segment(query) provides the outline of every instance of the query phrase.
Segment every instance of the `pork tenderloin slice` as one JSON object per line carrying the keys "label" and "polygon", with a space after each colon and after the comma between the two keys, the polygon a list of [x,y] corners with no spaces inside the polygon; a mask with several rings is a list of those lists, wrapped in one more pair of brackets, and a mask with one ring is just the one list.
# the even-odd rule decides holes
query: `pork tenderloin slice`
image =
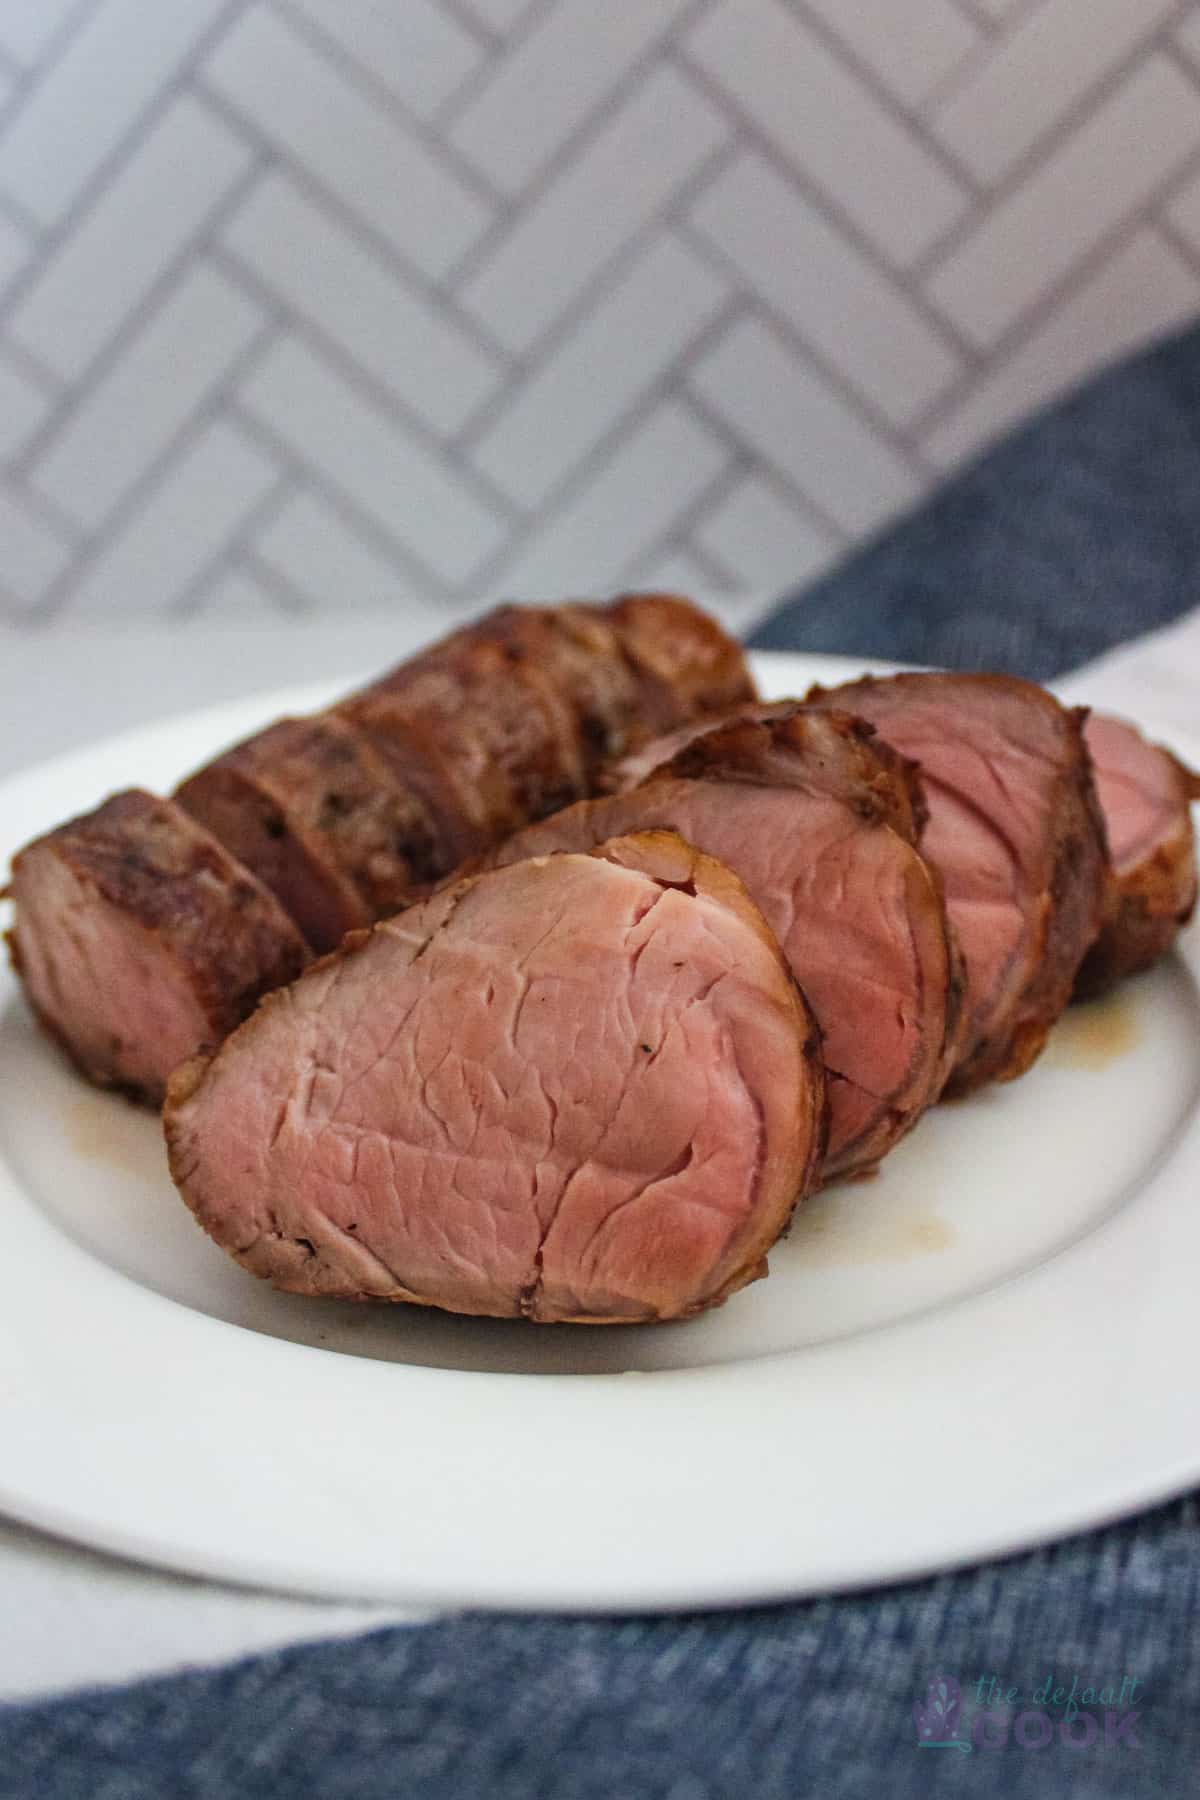
{"label": "pork tenderloin slice", "polygon": [[[579,852],[619,834],[670,829],[737,872],[774,932],[820,1026],[829,1085],[830,1121],[825,1180],[871,1170],[941,1092],[957,1031],[961,978],[937,877],[910,843],[890,825],[878,795],[890,776],[881,764],[873,781],[831,793],[823,760],[833,729],[810,712],[780,720],[744,721],[694,741],[679,762],[624,795],[585,801],[519,834],[495,854],[503,864],[558,851]],[[868,740],[861,739],[856,750],[868,755]]]}
{"label": "pork tenderloin slice", "polygon": [[577,798],[590,791],[595,771],[643,732],[639,684],[614,628],[601,608],[570,603],[557,607],[528,607],[510,604],[495,609],[472,627],[477,634],[501,645],[506,655],[540,674],[565,718],[566,734],[572,753],[568,768]]}
{"label": "pork tenderloin slice", "polygon": [[346,933],[400,909],[429,867],[432,830],[429,814],[413,792],[402,785],[361,735],[334,714],[283,720],[220,756],[180,786],[175,801],[206,828],[274,893],[317,952],[332,949]]}
{"label": "pork tenderloin slice", "polygon": [[348,943],[262,1007],[211,1059],[199,1058],[175,1075],[163,1117],[173,1177],[201,1225],[249,1270],[292,1292],[415,1302],[460,1312],[546,1321],[621,1322],[685,1317],[717,1302],[764,1271],[764,1256],[812,1182],[823,1139],[823,1078],[812,1020],[766,925],[731,873],[673,837],[649,836],[606,846],[601,856],[557,856],[469,877]]}
{"label": "pork tenderloin slice", "polygon": [[264,993],[293,979],[309,959],[308,945],[276,899],[207,832],[171,802],[131,789],[29,844],[14,860],[10,889],[16,921],[8,937],[10,954],[39,1021],[87,1078],[146,1104],[160,1105],[171,1070],[205,1045],[217,1044],[250,1012]]}
{"label": "pork tenderloin slice", "polygon": [[1192,916],[1197,896],[1196,848],[1189,802],[1200,797],[1200,780],[1164,749],[1147,741],[1133,725],[1119,719],[1092,713],[1083,727],[1108,838],[1110,858],[1100,934],[1084,958],[1074,992],[1084,998],[1105,992],[1117,982],[1152,965],[1169,950],[1181,926]]}
{"label": "pork tenderloin slice", "polygon": [[388,674],[372,691],[391,697],[440,758],[455,789],[470,796],[469,814],[492,841],[582,795],[585,787],[584,765],[573,718],[562,697],[512,635],[495,632],[487,624],[462,631]]}
{"label": "pork tenderloin slice", "polygon": [[989,1081],[1016,1078],[1033,1063],[1070,995],[1080,965],[1100,926],[1106,859],[1104,830],[1083,735],[1084,711],[1068,711],[1036,684],[1005,676],[929,673],[865,679],[830,689],[814,688],[808,699],[861,714],[902,754],[918,762],[929,814],[921,850],[942,873],[948,913],[965,956],[967,1026],[947,1093],[964,1094]]}
{"label": "pork tenderloin slice", "polygon": [[376,688],[351,696],[331,710],[360,734],[388,769],[394,781],[410,794],[428,823],[424,858],[413,872],[425,884],[442,879],[495,841],[488,823],[488,796],[471,787],[459,770],[445,760],[439,744],[401,696]]}
{"label": "pork tenderloin slice", "polygon": [[[624,793],[657,773],[686,774],[706,766],[715,756],[732,769],[740,755],[753,778],[768,769],[778,742],[786,783],[795,786],[800,780],[814,791],[832,794],[881,817],[911,843],[917,844],[928,818],[917,766],[881,739],[872,724],[855,716],[790,700],[742,705],[722,717],[697,719],[653,740],[613,763],[602,774],[599,785],[602,792]],[[772,739],[752,728],[775,721],[789,729]],[[704,743],[689,760],[688,750],[700,740]],[[795,752],[803,744],[803,763],[796,763]]]}
{"label": "pork tenderloin slice", "polygon": [[666,593],[635,593],[619,596],[604,609],[639,683],[641,716],[645,727],[657,735],[699,716],[719,715],[759,697],[740,645],[710,616],[684,597]]}
{"label": "pork tenderloin slice", "polygon": [[614,626],[600,608],[580,603],[571,603],[544,609],[505,607],[500,614],[517,618],[522,632],[535,620],[544,628],[545,640],[539,648],[549,672],[569,702],[579,734],[589,784],[598,769],[644,735],[647,728],[640,712],[641,694],[634,668],[626,657]]}

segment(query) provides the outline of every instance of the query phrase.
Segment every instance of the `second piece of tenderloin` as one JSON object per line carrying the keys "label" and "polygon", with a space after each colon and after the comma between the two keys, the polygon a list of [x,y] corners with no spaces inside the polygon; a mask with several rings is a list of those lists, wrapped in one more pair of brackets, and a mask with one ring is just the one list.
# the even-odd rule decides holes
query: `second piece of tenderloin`
{"label": "second piece of tenderloin", "polygon": [[761,718],[744,715],[695,738],[636,789],[608,798],[585,801],[517,835],[496,854],[499,861],[589,848],[618,833],[670,828],[736,870],[776,934],[821,1027],[830,1094],[830,1134],[824,1179],[869,1171],[939,1095],[957,1047],[962,978],[938,880],[913,844],[923,805],[911,766],[876,741],[871,728],[851,718],[793,705]]}

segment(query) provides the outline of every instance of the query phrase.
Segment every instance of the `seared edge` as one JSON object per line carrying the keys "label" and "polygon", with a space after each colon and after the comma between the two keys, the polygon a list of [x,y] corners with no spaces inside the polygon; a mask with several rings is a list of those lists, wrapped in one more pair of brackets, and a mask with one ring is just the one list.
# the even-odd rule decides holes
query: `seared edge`
{"label": "seared edge", "polygon": [[285,719],[220,756],[182,784],[174,799],[277,895],[315,950],[332,949],[350,929],[361,927],[404,904],[414,886],[413,867],[423,865],[430,826],[422,808],[355,729],[333,714],[301,719]]}
{"label": "seared edge", "polygon": [[[14,970],[25,979],[33,960],[30,936],[38,934],[51,968],[55,954],[45,937],[60,925],[55,917],[44,918],[35,896],[41,859],[56,858],[121,928],[152,941],[168,955],[204,1019],[208,1042],[219,1042],[251,1012],[263,994],[294,979],[311,957],[308,945],[271,893],[225,851],[215,838],[173,804],[137,789],[113,796],[91,813],[72,820],[29,844],[14,858],[11,889],[17,917],[7,939]],[[27,982],[27,993],[39,1021],[86,1077],[99,1085],[115,1087],[140,1103],[159,1106],[166,1083],[131,1085],[110,1062],[85,1053],[67,1024],[53,1017]],[[117,1046],[136,1022],[123,1014],[111,1020],[111,1037]]]}
{"label": "seared edge", "polygon": [[665,732],[697,716],[719,715],[758,697],[741,648],[714,619],[680,595],[664,593],[633,593],[619,596],[604,609],[639,683],[641,720],[653,732]]}
{"label": "seared edge", "polygon": [[870,723],[851,714],[787,701],[741,709],[720,721],[682,728],[678,748],[651,768],[642,779],[718,779],[759,783],[778,779],[781,784],[829,795],[852,807],[863,819],[886,824],[916,847],[927,816],[917,765],[884,742]]}

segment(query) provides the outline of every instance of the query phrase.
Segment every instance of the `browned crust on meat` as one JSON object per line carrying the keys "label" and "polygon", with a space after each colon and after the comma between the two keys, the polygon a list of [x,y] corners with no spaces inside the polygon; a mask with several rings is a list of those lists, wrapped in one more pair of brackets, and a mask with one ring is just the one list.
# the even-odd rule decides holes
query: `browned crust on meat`
{"label": "browned crust on meat", "polygon": [[424,878],[440,880],[505,836],[590,792],[599,766],[650,733],[754,696],[742,649],[709,617],[680,596],[631,594],[603,606],[580,602],[553,608],[504,607],[443,640],[335,709],[365,734],[401,780],[407,778],[433,813],[438,847]]}
{"label": "browned crust on meat", "polygon": [[543,609],[504,607],[494,616],[524,636],[532,628],[541,637],[539,622],[545,633],[536,650],[571,706],[590,792],[599,767],[644,733],[646,726],[639,713],[640,685],[623,651],[617,632],[602,610],[578,603]]}
{"label": "browned crust on meat", "polygon": [[[18,905],[17,923],[7,937],[14,967],[21,976],[20,933],[38,928],[19,898],[24,878],[39,856],[57,857],[132,929],[143,932],[168,952],[202,1011],[214,1042],[220,1041],[252,1011],[263,994],[294,980],[310,958],[309,947],[274,897],[209,834],[176,806],[138,789],[114,795],[92,813],[70,821],[25,847],[13,862],[13,886]],[[84,1074],[98,1085],[114,1087],[141,1103],[159,1105],[163,1095],[157,1090],[134,1088],[111,1068],[83,1058],[61,1027],[52,1025],[34,999],[36,1015]]]}
{"label": "browned crust on meat", "polygon": [[[498,696],[507,702],[507,716],[498,718],[487,745],[489,754],[498,756],[512,784],[514,799],[522,817],[539,817],[581,796],[588,788],[588,753],[575,700],[580,658],[552,611],[507,605],[494,610],[447,644],[445,662],[463,683],[468,699],[489,703]],[[588,663],[595,662],[594,652],[587,651]]]}
{"label": "browned crust on meat", "polygon": [[429,821],[424,863],[414,862],[414,876],[420,883],[440,880],[493,841],[486,823],[486,804],[482,796],[472,790],[444,760],[437,742],[420,719],[415,719],[402,696],[376,688],[350,697],[331,710],[361,733],[390,770],[393,778],[411,793]]}
{"label": "browned crust on meat", "polygon": [[1193,916],[1197,899],[1196,842],[1188,803],[1200,797],[1200,777],[1164,748],[1161,753],[1175,773],[1180,805],[1177,829],[1146,858],[1121,875],[1109,868],[1101,927],[1080,968],[1073,993],[1079,998],[1093,998],[1107,991],[1117,983],[1152,966],[1171,949],[1179,930]]}
{"label": "browned crust on meat", "polygon": [[484,628],[458,633],[391,673],[372,690],[395,699],[414,728],[422,731],[455,788],[471,790],[482,828],[494,839],[579,797],[585,789],[585,774],[577,730],[570,710],[511,630],[501,635]]}
{"label": "browned crust on meat", "polygon": [[[581,603],[555,608],[502,607],[313,721],[285,721],[228,753],[182,784],[180,801],[203,825],[216,827],[301,914],[320,945],[428,890],[512,831],[590,791],[601,762],[626,750],[659,719],[670,724],[754,693],[741,650],[711,619],[680,597],[624,595],[607,607]],[[179,915],[177,884],[166,877],[162,900],[165,915]],[[352,744],[345,780],[329,766]],[[308,898],[297,901],[287,883],[294,878]],[[224,956],[214,940],[210,948],[219,968]]]}
{"label": "browned crust on meat", "polygon": [[740,646],[711,618],[682,596],[664,593],[633,593],[619,596],[604,609],[639,684],[642,720],[651,733],[663,732],[698,716],[723,714],[758,695]]}
{"label": "browned crust on meat", "polygon": [[917,766],[881,740],[871,724],[851,714],[790,701],[737,712],[694,736],[667,761],[654,768],[646,780],[682,779],[719,779],[760,784],[766,779],[774,757],[782,753],[780,772],[788,784],[831,794],[852,806],[861,817],[887,824],[910,844],[917,845],[927,814]]}
{"label": "browned crust on meat", "polygon": [[176,802],[208,829],[278,897],[316,949],[331,949],[349,929],[362,926],[404,904],[414,886],[413,866],[427,862],[430,827],[427,813],[356,731],[343,720],[329,714],[282,721],[230,750],[183,783],[175,795]]}
{"label": "browned crust on meat", "polygon": [[909,842],[918,843],[928,815],[917,766],[880,738],[874,726],[862,718],[827,707],[816,707],[794,698],[778,701],[743,704],[728,713],[691,722],[638,747],[634,752],[613,762],[601,771],[596,784],[599,794],[618,794],[670,768],[679,769],[686,749],[697,740],[742,722],[765,724],[807,717],[813,756],[809,758],[815,777],[820,720],[831,720],[843,743],[828,747],[828,771],[831,787],[842,781],[874,789],[883,815]]}

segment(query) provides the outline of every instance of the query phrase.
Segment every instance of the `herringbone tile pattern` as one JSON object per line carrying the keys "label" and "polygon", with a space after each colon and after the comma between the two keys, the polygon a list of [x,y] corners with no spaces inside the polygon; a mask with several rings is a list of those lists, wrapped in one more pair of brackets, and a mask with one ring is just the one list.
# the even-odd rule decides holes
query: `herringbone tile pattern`
{"label": "herringbone tile pattern", "polygon": [[15,617],[409,604],[455,614],[506,591],[532,597],[652,581],[729,592],[769,592],[818,571],[1008,425],[1104,361],[1200,310],[1200,6],[1168,0],[806,0],[275,0],[0,0],[0,611]]}

